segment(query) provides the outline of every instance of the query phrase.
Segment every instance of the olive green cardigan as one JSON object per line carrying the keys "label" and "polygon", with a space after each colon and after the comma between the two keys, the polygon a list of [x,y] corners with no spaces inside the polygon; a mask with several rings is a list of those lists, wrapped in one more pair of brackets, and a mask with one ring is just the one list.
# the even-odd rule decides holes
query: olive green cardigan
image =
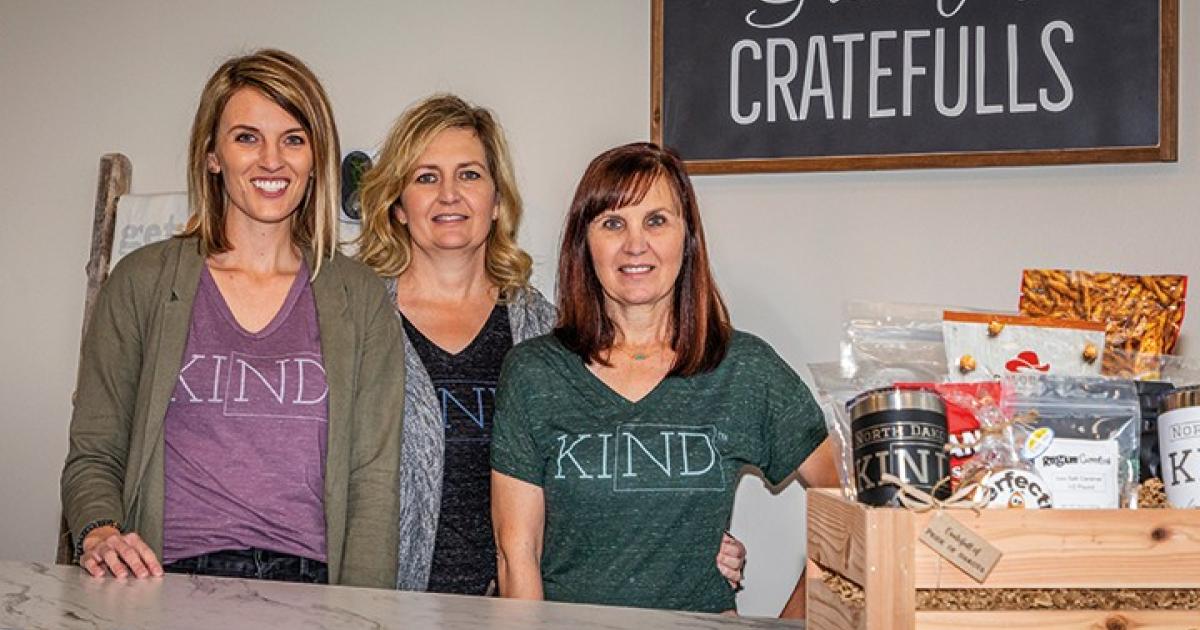
{"label": "olive green cardigan", "polygon": [[[77,534],[91,521],[110,519],[139,534],[161,558],[163,535],[163,428],[166,411],[181,365],[203,260],[196,239],[176,237],[142,248],[121,261],[99,293],[81,355],[68,452],[61,483],[64,514],[71,531]],[[401,330],[380,279],[367,268],[340,255],[324,260],[312,284],[329,392],[329,416],[324,495],[327,558],[331,583],[392,588],[395,583],[398,505],[397,478],[400,455],[405,378]]]}

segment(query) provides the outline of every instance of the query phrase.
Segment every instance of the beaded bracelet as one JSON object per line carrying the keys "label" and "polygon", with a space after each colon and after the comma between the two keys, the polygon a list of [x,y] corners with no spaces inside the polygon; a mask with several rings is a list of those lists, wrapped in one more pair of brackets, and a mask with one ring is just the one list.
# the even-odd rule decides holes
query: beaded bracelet
{"label": "beaded bracelet", "polygon": [[86,536],[92,531],[101,527],[110,526],[115,528],[121,531],[121,526],[117,521],[110,519],[99,519],[90,522],[85,525],[79,533],[74,546],[74,560],[77,564],[84,552],[83,546]]}

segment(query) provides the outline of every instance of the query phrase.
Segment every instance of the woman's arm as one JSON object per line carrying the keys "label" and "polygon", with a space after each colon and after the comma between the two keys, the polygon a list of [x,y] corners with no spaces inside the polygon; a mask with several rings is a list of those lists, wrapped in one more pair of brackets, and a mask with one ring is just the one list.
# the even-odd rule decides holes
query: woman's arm
{"label": "woman's arm", "polygon": [[806,618],[806,588],[807,580],[806,578],[809,567],[806,566],[799,577],[793,591],[779,616],[782,618],[802,619]]}
{"label": "woman's arm", "polygon": [[[798,475],[801,481],[807,488],[822,487],[838,487],[840,483],[836,468],[835,457],[835,449],[831,440],[827,438],[805,460],[798,469]],[[806,571],[802,571],[795,587],[780,615],[781,618],[804,618],[806,614]]]}
{"label": "woman's arm", "polygon": [[835,447],[831,439],[827,437],[801,464],[797,469],[800,482],[807,488],[835,488],[840,487],[840,480],[837,472]]}
{"label": "woman's arm", "polygon": [[491,474],[491,493],[493,526],[497,549],[497,567],[500,596],[509,598],[540,600],[544,598],[540,567],[543,544],[545,509],[543,488],[493,470]]}
{"label": "woman's arm", "polygon": [[146,254],[135,254],[118,266],[99,292],[82,347],[69,436],[69,448],[61,479],[62,507],[78,552],[80,565],[96,578],[109,574],[119,577],[161,575],[162,569],[153,550],[135,532],[123,533],[113,524],[123,522],[125,517],[122,498],[131,431],[142,369],[142,335],[136,305],[137,270],[130,268]]}

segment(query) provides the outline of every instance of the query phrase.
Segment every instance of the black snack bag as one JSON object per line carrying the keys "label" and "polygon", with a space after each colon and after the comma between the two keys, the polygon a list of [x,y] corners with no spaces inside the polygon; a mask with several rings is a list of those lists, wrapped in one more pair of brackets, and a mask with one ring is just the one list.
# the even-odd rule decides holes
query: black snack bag
{"label": "black snack bag", "polygon": [[1141,439],[1139,449],[1140,471],[1140,483],[1152,478],[1161,478],[1161,472],[1157,423],[1159,411],[1159,403],[1162,395],[1171,390],[1173,386],[1171,383],[1158,381],[1137,381],[1135,384],[1141,408]]}

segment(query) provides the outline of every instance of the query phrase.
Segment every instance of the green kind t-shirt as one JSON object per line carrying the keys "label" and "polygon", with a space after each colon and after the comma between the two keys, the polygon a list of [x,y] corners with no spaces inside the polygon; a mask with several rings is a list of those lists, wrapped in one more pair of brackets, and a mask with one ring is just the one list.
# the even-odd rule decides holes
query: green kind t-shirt
{"label": "green kind t-shirt", "polygon": [[747,333],[735,332],[726,357],[715,371],[688,378],[668,377],[639,402],[630,402],[606,386],[589,371],[580,358],[549,335],[516,346],[507,357],[498,388],[491,461],[494,470],[544,488],[546,515],[542,569],[545,597],[551,600],[716,612],[735,608],[733,591],[715,567],[722,531],[728,526],[739,472],[746,465],[758,467],[774,485],[792,473],[826,435],[823,418],[803,381],[765,342]]}

